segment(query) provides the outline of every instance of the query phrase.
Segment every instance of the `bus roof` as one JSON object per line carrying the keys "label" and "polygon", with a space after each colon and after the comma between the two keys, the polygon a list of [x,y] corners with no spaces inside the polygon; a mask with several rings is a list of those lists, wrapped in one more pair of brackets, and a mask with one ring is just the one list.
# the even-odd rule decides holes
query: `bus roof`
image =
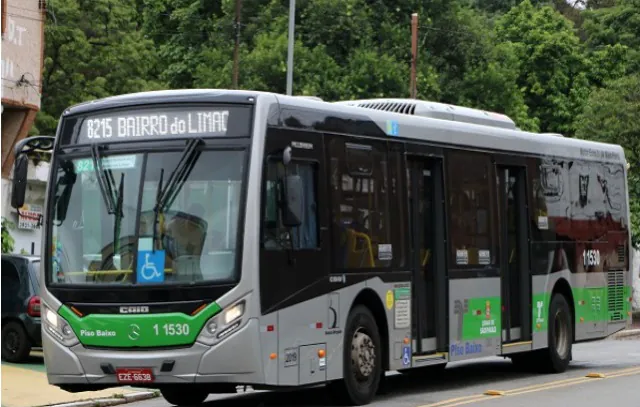
{"label": "bus roof", "polygon": [[176,102],[205,103],[220,101],[227,103],[253,103],[262,94],[276,98],[281,107],[321,110],[342,117],[346,115],[363,116],[374,122],[391,138],[413,139],[434,142],[445,145],[452,144],[472,148],[509,151],[532,154],[626,164],[622,147],[618,145],[565,137],[557,133],[536,133],[520,130],[508,116],[498,113],[429,101],[410,99],[370,99],[330,102],[311,96],[289,96],[270,92],[220,89],[186,89],[141,92],[114,96],[78,104],[66,110],[65,115],[82,113],[102,109],[159,102],[166,103]]}

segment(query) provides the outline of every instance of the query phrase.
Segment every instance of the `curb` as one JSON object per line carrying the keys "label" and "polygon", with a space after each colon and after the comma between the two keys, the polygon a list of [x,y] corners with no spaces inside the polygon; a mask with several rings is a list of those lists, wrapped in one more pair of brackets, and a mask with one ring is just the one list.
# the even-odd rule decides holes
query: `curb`
{"label": "curb", "polygon": [[631,338],[636,337],[640,337],[640,329],[628,329],[621,331],[613,335],[613,339]]}
{"label": "curb", "polygon": [[147,391],[143,392],[140,392],[125,394],[120,397],[102,398],[58,404],[46,405],[46,407],[103,407],[120,405],[154,398],[159,397],[159,392],[153,391]]}

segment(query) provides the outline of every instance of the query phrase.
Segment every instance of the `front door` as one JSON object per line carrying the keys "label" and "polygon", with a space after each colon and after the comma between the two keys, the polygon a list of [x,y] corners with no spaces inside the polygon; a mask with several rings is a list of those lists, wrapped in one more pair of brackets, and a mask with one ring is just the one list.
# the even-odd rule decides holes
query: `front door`
{"label": "front door", "polygon": [[446,351],[448,338],[446,317],[447,313],[446,302],[447,285],[446,281],[443,184],[442,159],[435,158],[410,157],[408,161],[409,171],[409,196],[411,233],[413,237],[413,252],[412,261],[414,278],[413,327],[414,351],[418,354],[425,354],[437,351]]}
{"label": "front door", "polygon": [[501,267],[502,323],[503,330],[502,335],[503,343],[526,341],[531,340],[531,280],[529,262],[529,256],[526,175],[526,167],[516,166],[497,165],[498,179],[498,194],[500,213],[500,223],[501,257],[500,261]]}
{"label": "front door", "polygon": [[[318,292],[311,287],[323,281],[329,275],[329,248],[330,240],[328,224],[328,205],[325,170],[323,159],[323,139],[320,135],[297,130],[277,129],[269,128],[266,140],[263,179],[263,209],[261,231],[260,270],[260,289],[261,307],[263,314],[269,313],[318,297]],[[300,226],[292,228],[283,227],[280,208],[285,179],[289,175],[300,175],[303,186],[302,199],[304,203],[303,217]],[[285,166],[282,162],[283,150],[291,146],[292,156],[291,162]]]}

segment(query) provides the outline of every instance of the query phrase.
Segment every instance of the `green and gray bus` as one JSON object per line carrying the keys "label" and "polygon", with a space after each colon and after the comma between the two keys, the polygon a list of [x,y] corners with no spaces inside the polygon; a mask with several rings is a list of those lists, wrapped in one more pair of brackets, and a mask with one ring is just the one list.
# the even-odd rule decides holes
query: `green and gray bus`
{"label": "green and gray bus", "polygon": [[603,338],[625,328],[630,320],[630,233],[626,159],[620,146],[523,131],[502,114],[418,100],[380,99],[333,102],[263,92],[222,90],[173,90],[115,96],[74,106],[62,113],[55,137],[31,137],[16,145],[12,206],[24,205],[28,156],[35,148],[53,151],[43,226],[42,271],[42,339],[49,383],[71,392],[130,385],[159,389],[168,402],[179,406],[201,402],[211,393],[233,393],[242,384],[261,390],[326,385],[350,404],[369,404],[388,371],[413,372],[446,367],[446,363],[498,355],[551,372],[563,372],[571,361],[573,343]]}

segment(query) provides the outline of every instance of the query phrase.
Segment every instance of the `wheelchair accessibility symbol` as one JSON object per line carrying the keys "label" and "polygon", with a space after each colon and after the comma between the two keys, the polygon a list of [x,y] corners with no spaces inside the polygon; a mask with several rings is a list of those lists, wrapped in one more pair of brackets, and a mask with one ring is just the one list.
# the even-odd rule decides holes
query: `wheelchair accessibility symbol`
{"label": "wheelchair accessibility symbol", "polygon": [[404,348],[403,346],[403,351],[402,360],[403,366],[409,366],[411,362],[411,354],[410,347],[406,346]]}
{"label": "wheelchair accessibility symbol", "polygon": [[164,281],[164,272],[165,254],[164,250],[156,250],[155,252],[151,251],[138,251],[137,272],[137,281],[140,283],[160,283]]}

